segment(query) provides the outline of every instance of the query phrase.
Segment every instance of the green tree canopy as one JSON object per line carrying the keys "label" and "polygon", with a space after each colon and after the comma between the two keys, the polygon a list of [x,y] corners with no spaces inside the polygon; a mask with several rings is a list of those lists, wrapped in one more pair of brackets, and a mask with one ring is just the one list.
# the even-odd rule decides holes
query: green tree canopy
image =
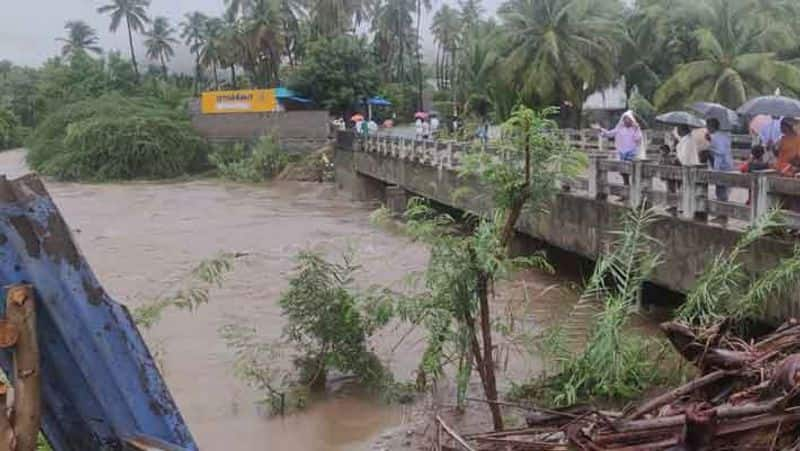
{"label": "green tree canopy", "polygon": [[328,41],[317,41],[311,46],[302,66],[295,73],[289,85],[294,89],[313,99],[321,106],[337,113],[348,111],[354,103],[377,92],[379,81],[378,67],[364,39],[350,36],[341,36]]}
{"label": "green tree canopy", "polygon": [[778,58],[777,53],[793,45],[793,38],[782,23],[769,16],[775,12],[766,8],[758,8],[759,0],[705,0],[694,5],[694,11],[700,22],[698,29],[693,33],[699,52],[699,57],[678,67],[672,75],[657,91],[654,100],[659,109],[680,106],[695,100],[705,100],[719,102],[734,109],[751,97],[772,92],[778,87],[793,93],[800,93],[800,68]]}
{"label": "green tree canopy", "polygon": [[570,102],[580,111],[585,98],[594,91],[607,86],[617,79],[616,61],[623,32],[618,15],[623,6],[616,0],[585,1],[581,0],[507,0],[498,10],[503,23],[503,32],[511,48],[503,63],[508,73],[515,74],[515,85],[529,101],[536,99],[536,103],[554,105],[566,100]]}
{"label": "green tree canopy", "polygon": [[57,40],[63,43],[61,51],[62,56],[68,57],[77,52],[82,52],[89,51],[99,55],[102,51],[98,44],[98,39],[96,31],[85,22],[80,20],[67,21],[64,28],[67,30],[67,36],[64,38],[57,38]]}

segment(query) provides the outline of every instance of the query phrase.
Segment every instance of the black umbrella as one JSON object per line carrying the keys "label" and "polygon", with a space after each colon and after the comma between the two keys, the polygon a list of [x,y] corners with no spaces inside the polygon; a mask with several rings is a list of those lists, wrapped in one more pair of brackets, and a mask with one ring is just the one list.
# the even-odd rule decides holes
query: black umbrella
{"label": "black umbrella", "polygon": [[752,99],[737,109],[738,114],[753,115],[764,115],[794,117],[800,117],[800,101],[791,98],[775,95],[777,96],[763,96]]}
{"label": "black umbrella", "polygon": [[686,125],[695,128],[700,128],[705,126],[704,121],[689,112],[681,111],[671,112],[665,113],[656,117],[656,121],[669,125],[679,126],[680,125]]}
{"label": "black umbrella", "polygon": [[738,113],[720,104],[711,102],[697,102],[692,105],[691,108],[699,113],[703,114],[706,119],[714,118],[718,120],[720,124],[720,128],[724,130],[730,130],[739,125],[740,123]]}

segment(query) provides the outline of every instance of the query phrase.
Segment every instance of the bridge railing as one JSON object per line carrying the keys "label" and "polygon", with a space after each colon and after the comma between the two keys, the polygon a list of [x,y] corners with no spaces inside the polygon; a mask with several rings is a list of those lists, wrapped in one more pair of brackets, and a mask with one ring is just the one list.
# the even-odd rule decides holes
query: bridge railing
{"label": "bridge railing", "polygon": [[[631,208],[645,203],[664,208],[687,220],[705,220],[712,216],[722,216],[748,224],[773,207],[782,205],[787,226],[794,229],[800,229],[800,179],[777,176],[772,170],[747,174],[736,172],[710,171],[703,165],[690,167],[661,165],[652,160],[640,159],[629,162],[612,159],[611,154],[599,143],[597,149],[581,147],[589,152],[589,165],[584,176],[560,182],[566,192],[612,202],[622,202]],[[449,141],[417,140],[401,137],[377,135],[355,140],[347,147],[447,170],[457,169],[464,154],[475,151],[472,144]],[[727,186],[728,200],[716,199],[712,187]]]}

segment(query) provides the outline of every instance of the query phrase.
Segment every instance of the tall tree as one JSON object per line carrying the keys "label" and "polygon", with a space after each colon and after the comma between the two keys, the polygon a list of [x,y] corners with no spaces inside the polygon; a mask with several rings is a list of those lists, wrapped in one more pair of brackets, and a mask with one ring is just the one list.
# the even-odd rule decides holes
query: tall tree
{"label": "tall tree", "polygon": [[407,70],[413,54],[411,50],[414,45],[413,18],[413,13],[415,6],[414,0],[385,0],[377,3],[373,12],[372,27],[374,33],[374,41],[379,59],[385,68],[384,74],[387,81],[400,82],[404,83],[411,80],[411,72]]}
{"label": "tall tree", "polygon": [[203,44],[205,25],[208,19],[206,15],[200,12],[197,11],[185,14],[184,20],[181,24],[181,37],[194,55],[195,57],[195,75],[194,79],[195,95],[199,91],[199,87],[202,80],[200,60],[200,52]]}
{"label": "tall tree", "polygon": [[696,100],[706,100],[718,102],[733,108],[737,107],[754,95],[769,93],[780,87],[796,94],[800,93],[800,69],[793,65],[778,58],[777,53],[794,45],[793,37],[781,23],[768,16],[771,11],[754,9],[758,4],[758,0],[707,0],[694,5],[693,12],[700,22],[700,26],[693,34],[699,53],[697,58],[678,67],[675,72],[657,91],[654,100],[658,108],[677,106]]}
{"label": "tall tree", "polygon": [[139,71],[135,55],[133,36],[134,31],[140,32],[144,30],[144,25],[150,21],[146,10],[150,3],[150,0],[112,0],[109,4],[100,7],[96,10],[103,15],[107,13],[111,15],[110,31],[115,32],[124,18],[126,25],[128,34],[131,59],[137,79],[139,75]]}
{"label": "tall tree", "polygon": [[431,31],[437,46],[436,63],[435,71],[437,80],[437,84],[440,89],[447,89],[451,87],[452,77],[452,71],[455,65],[455,56],[460,40],[462,32],[462,22],[458,11],[444,3],[434,15],[431,27]]}
{"label": "tall tree", "polygon": [[481,0],[459,0],[458,5],[459,3],[460,14],[462,23],[462,27],[465,32],[470,32],[476,29],[480,23],[484,12],[481,2]]}
{"label": "tall tree", "polygon": [[224,36],[223,32],[224,26],[224,22],[218,18],[209,18],[205,24],[203,42],[200,52],[200,63],[207,68],[211,68],[214,80],[215,89],[219,89],[218,65],[222,57],[224,50]]}
{"label": "tall tree", "polygon": [[508,72],[516,75],[516,86],[525,97],[546,105],[555,105],[565,100],[572,104],[575,114],[575,125],[579,125],[583,102],[589,94],[612,83],[618,76],[616,69],[618,43],[622,37],[622,29],[619,19],[613,15],[623,9],[619,2],[602,0],[591,2],[579,0],[507,0],[498,11],[504,25],[503,29],[511,49],[504,61]]}
{"label": "tall tree", "polygon": [[236,65],[240,64],[243,56],[242,45],[242,39],[239,20],[228,10],[224,15],[221,25],[220,36],[220,65],[226,67],[230,70],[232,87],[236,90],[237,84]]}
{"label": "tall tree", "polygon": [[79,20],[67,21],[64,28],[67,30],[67,37],[55,39],[63,43],[61,51],[62,56],[68,57],[77,52],[86,51],[90,51],[96,54],[100,54],[102,50],[98,45],[98,39],[96,31],[83,21]]}
{"label": "tall tree", "polygon": [[153,22],[151,29],[144,33],[146,38],[145,43],[148,58],[160,61],[162,72],[165,80],[169,77],[166,64],[174,55],[173,45],[179,42],[174,37],[175,30],[170,24],[166,17],[156,17]]}
{"label": "tall tree", "polygon": [[280,5],[277,0],[252,0],[252,5],[243,19],[243,30],[245,37],[246,66],[252,73],[258,85],[265,87],[276,86],[279,82],[279,72],[281,61],[281,50],[283,46],[283,38],[281,34],[281,28]]}
{"label": "tall tree", "polygon": [[423,6],[426,12],[432,8],[431,0],[416,0],[416,36],[415,45],[417,64],[417,72],[416,76],[418,85],[418,102],[417,106],[419,111],[424,110],[423,99],[423,93],[424,77],[422,67],[422,54],[421,31],[421,26],[423,11]]}
{"label": "tall tree", "polygon": [[362,23],[367,17],[370,4],[370,0],[311,0],[308,5],[308,9],[311,13],[310,17],[313,35],[316,37],[324,37],[331,38],[346,33],[350,33],[354,32],[356,27]]}

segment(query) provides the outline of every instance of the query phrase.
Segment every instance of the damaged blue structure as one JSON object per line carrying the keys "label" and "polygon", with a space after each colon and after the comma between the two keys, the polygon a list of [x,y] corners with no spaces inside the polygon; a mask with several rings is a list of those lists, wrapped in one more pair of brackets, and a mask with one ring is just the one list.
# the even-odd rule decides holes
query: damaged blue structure
{"label": "damaged blue structure", "polygon": [[[38,177],[30,175],[12,181],[0,176],[0,283],[4,300],[9,284],[28,283],[34,286],[36,297],[37,329],[41,360],[42,429],[55,451],[117,450],[134,449],[198,450],[196,445],[148,349],[126,308],[111,299],[100,284],[77,247],[63,218]],[[0,350],[0,366],[10,375],[11,354]],[[1,309],[4,316],[5,303],[0,301]]]}

